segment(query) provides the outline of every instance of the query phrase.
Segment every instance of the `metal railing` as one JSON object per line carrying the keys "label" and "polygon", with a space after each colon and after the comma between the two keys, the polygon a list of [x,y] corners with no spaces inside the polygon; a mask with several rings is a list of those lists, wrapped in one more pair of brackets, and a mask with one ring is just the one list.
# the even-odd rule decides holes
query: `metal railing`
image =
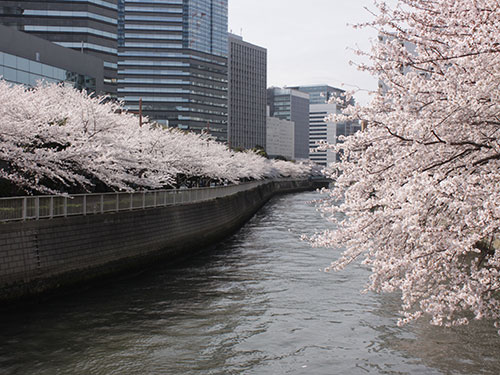
{"label": "metal railing", "polygon": [[0,222],[26,220],[34,220],[59,217],[108,213],[158,207],[197,202],[228,196],[243,191],[271,182],[273,180],[263,180],[233,185],[198,188],[161,190],[126,193],[122,192],[97,194],[80,194],[68,196],[32,196],[0,198]]}

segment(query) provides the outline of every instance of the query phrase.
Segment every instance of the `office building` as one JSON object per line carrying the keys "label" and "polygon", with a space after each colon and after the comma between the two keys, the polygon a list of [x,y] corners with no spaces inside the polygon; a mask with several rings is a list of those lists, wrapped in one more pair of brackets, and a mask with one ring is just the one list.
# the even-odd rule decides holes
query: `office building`
{"label": "office building", "polygon": [[270,108],[270,116],[290,121],[294,123],[294,160],[309,159],[309,94],[301,92],[297,90],[286,88],[276,88],[275,87],[267,89],[267,101]]}
{"label": "office building", "polygon": [[310,136],[309,140],[310,152],[310,160],[317,164],[325,166],[337,160],[337,154],[332,150],[319,150],[319,142],[325,142],[332,145],[336,144],[338,136],[345,133],[345,123],[339,123],[333,122],[329,116],[341,113],[334,102],[329,104],[314,104],[310,106],[310,114],[309,118],[310,124]]}
{"label": "office building", "polygon": [[32,1],[8,1],[0,0],[0,24],[6,25],[47,40],[64,47],[70,48],[99,58],[100,62],[95,61],[95,64],[103,65],[104,74],[103,81],[103,91],[113,96],[116,92],[117,64],[117,0]]}
{"label": "office building", "polygon": [[14,84],[21,84],[27,86],[34,86],[40,81],[68,84],[78,89],[84,89],[90,92],[102,92],[104,70],[101,60],[93,56],[80,53],[57,45],[37,37],[19,31],[14,28],[0,25],[0,76],[5,80]]}
{"label": "office building", "polygon": [[354,100],[352,99],[347,102],[345,93],[346,94],[345,90],[333,87],[325,84],[320,85],[312,85],[294,86],[289,88],[303,92],[309,94],[310,98],[310,104],[322,104],[329,103],[333,99],[341,98],[341,101],[336,103],[339,108],[345,108],[349,104],[354,105]]}
{"label": "office building", "polygon": [[266,100],[267,78],[267,49],[246,42],[239,36],[229,33],[228,78],[229,83],[228,120],[228,132],[229,144],[235,148],[249,149],[259,146],[266,148]]}
{"label": "office building", "polygon": [[294,140],[295,126],[294,122],[274,117],[269,117],[269,107],[267,107],[266,125],[267,129],[266,134],[266,151],[269,157],[273,158],[280,157],[284,158],[288,160],[293,160],[295,155],[294,148]]}
{"label": "office building", "polygon": [[119,0],[118,5],[119,22],[118,27],[119,54],[118,71],[118,97],[124,100],[126,109],[138,111],[141,103],[142,113],[158,123],[186,130],[209,133],[221,141],[227,141],[227,57],[228,53],[227,18],[227,0],[159,0],[151,1],[129,0]]}
{"label": "office building", "polygon": [[[319,143],[324,142],[333,145],[339,142],[339,137],[343,135],[350,135],[360,129],[359,123],[353,121],[341,122],[333,122],[331,116],[342,113],[347,104],[354,104],[354,100],[347,101],[345,98],[345,91],[337,88],[326,85],[311,85],[307,86],[296,86],[295,89],[310,95],[311,101],[309,117],[309,134],[310,160],[320,165],[326,166],[328,164],[339,160],[339,155],[330,149],[326,150],[319,150]],[[331,100],[339,97],[340,101]]]}

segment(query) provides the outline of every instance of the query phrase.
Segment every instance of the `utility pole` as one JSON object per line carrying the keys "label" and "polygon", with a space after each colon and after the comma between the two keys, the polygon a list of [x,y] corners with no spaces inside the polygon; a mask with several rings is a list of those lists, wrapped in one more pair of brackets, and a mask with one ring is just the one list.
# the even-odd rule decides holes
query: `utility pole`
{"label": "utility pole", "polygon": [[142,98],[139,98],[139,126],[142,127]]}
{"label": "utility pole", "polygon": [[209,146],[209,142],[210,128],[210,124],[208,120],[207,122],[207,136],[208,134],[207,139],[207,149]]}

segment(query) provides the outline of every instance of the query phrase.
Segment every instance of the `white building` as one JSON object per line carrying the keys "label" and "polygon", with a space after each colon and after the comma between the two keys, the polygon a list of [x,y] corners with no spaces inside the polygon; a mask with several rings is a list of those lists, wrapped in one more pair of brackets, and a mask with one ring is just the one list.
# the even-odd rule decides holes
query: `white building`
{"label": "white building", "polygon": [[266,124],[266,151],[269,156],[272,157],[282,156],[290,160],[294,159],[295,151],[295,122],[269,116],[269,108]]}
{"label": "white building", "polygon": [[331,145],[338,144],[340,136],[346,136],[351,135],[362,128],[357,122],[333,122],[329,116],[336,114],[341,114],[341,109],[333,102],[328,104],[312,104],[310,107],[310,136],[309,140],[310,150],[310,160],[320,165],[326,165],[339,160],[337,153],[330,149],[326,150],[318,150],[318,142],[326,142]]}
{"label": "white building", "polygon": [[345,124],[341,123],[336,123],[332,121],[328,117],[333,114],[337,114],[341,112],[334,103],[329,104],[311,104],[309,117],[310,125],[309,132],[310,160],[317,164],[326,166],[328,164],[336,161],[337,157],[336,153],[331,150],[318,150],[318,143],[323,141],[332,144],[336,144],[338,135],[345,134]]}
{"label": "white building", "polygon": [[[331,150],[318,150],[318,142],[325,142],[332,145],[337,143],[340,135],[350,135],[360,129],[358,122],[347,122],[335,123],[329,120],[329,116],[340,113],[347,105],[354,105],[354,99],[347,100],[345,91],[325,84],[319,84],[317,85],[307,85],[292,87],[292,89],[300,91],[309,94],[310,101],[309,118],[309,160],[323,166],[339,160],[338,155]],[[334,101],[335,98],[340,100]]]}

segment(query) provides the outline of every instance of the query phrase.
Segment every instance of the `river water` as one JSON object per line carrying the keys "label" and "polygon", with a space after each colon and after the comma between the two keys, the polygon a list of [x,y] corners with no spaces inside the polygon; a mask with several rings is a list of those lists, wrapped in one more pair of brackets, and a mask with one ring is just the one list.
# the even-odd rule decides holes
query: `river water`
{"label": "river water", "polygon": [[189,261],[172,265],[160,265],[146,272],[110,282],[98,288],[80,290],[69,297],[58,298],[26,311],[0,314],[0,374],[93,374],[175,374],[409,374],[500,374],[500,339],[490,322],[474,322],[471,326],[451,329],[430,326],[423,321],[397,328],[398,296],[392,295],[360,294],[369,274],[363,267],[355,265],[339,273],[320,272],[338,253],[333,249],[313,249],[299,239],[301,234],[311,234],[317,229],[327,225],[309,202],[319,196],[311,192],[276,197],[233,237]]}

